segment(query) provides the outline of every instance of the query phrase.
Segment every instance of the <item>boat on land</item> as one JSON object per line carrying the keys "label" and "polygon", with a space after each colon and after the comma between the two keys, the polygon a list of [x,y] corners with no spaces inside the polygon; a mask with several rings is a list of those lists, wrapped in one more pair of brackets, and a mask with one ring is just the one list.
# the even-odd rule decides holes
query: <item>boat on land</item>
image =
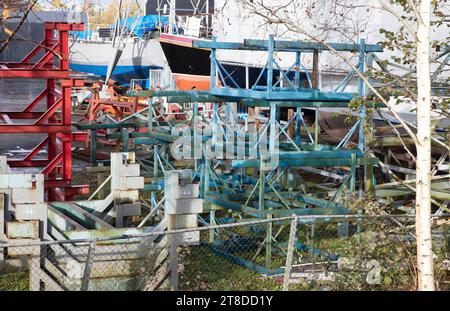
{"label": "boat on land", "polygon": [[[167,18],[163,16],[151,15],[146,15],[141,17],[130,17],[108,28],[75,32],[71,34],[69,65],[71,70],[78,72],[88,73],[99,77],[104,80],[111,79],[121,84],[129,84],[132,79],[148,79],[150,70],[162,69],[165,59],[161,46],[157,39],[159,32],[159,28],[167,25]],[[120,28],[120,35],[115,29]]]}
{"label": "boat on land", "polygon": [[[135,80],[148,80],[151,76],[151,70],[160,71],[169,67],[167,62],[165,53],[158,38],[162,34],[182,33],[189,38],[199,38],[207,36],[211,27],[210,25],[214,8],[212,0],[188,1],[163,1],[149,0],[146,4],[146,15],[137,17],[130,17],[128,8],[120,2],[116,22],[111,26],[94,30],[88,29],[84,31],[72,33],[70,45],[70,68],[74,71],[95,75],[105,81],[111,79],[126,86]],[[196,54],[182,55],[177,54],[180,63],[192,64]],[[208,75],[209,73],[209,51],[197,59],[208,71]],[[198,33],[203,30],[206,24],[206,33]],[[170,65],[176,67],[171,60]],[[184,71],[175,73],[185,74]]]}

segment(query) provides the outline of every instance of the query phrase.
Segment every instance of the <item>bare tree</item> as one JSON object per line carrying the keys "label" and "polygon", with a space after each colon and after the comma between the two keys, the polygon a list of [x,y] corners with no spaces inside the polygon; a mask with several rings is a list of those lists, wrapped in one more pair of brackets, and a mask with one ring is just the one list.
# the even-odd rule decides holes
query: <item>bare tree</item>
{"label": "bare tree", "polygon": [[10,30],[6,25],[7,24],[3,21],[8,19],[10,13],[4,13],[9,11],[8,8],[8,3],[6,2],[3,3],[3,14],[4,20],[2,20],[2,27],[5,32],[8,36],[5,40],[0,47],[0,52],[1,54],[4,50],[13,39],[27,19],[29,13],[32,11],[38,0],[33,0],[26,4],[22,4],[18,5],[18,11],[14,11],[14,16],[20,16],[20,20],[17,26],[14,30]]}
{"label": "bare tree", "polygon": [[431,178],[430,174],[431,170],[431,92],[430,65],[430,43],[431,11],[431,0],[421,0],[417,12],[417,107],[417,137],[416,190],[416,227],[418,280],[419,290],[434,290],[433,259],[431,229]]}

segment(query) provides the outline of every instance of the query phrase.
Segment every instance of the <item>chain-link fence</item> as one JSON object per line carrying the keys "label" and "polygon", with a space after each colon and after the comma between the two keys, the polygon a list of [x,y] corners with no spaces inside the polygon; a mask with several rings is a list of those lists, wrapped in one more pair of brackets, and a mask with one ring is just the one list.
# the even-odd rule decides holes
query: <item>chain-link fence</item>
{"label": "chain-link fence", "polygon": [[[0,260],[0,290],[207,290],[416,290],[416,250],[414,218],[406,216],[294,216],[283,218],[242,222],[190,229],[159,232],[118,238],[83,240],[27,242],[18,240],[0,246],[4,258]],[[433,237],[435,278],[438,290],[450,290],[450,219],[445,217],[433,218]]]}

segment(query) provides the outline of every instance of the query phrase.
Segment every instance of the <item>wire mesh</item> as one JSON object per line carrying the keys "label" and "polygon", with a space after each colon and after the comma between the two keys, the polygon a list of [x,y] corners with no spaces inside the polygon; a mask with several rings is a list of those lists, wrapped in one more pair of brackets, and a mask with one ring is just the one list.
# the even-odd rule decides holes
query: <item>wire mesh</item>
{"label": "wire mesh", "polygon": [[[153,233],[117,238],[84,240],[48,241],[11,240],[6,244],[0,244],[0,290],[65,290],[74,291],[87,290],[94,291],[179,290],[303,290],[415,290],[417,286],[416,248],[414,218],[405,216],[349,217],[298,216],[293,223],[292,217],[277,219],[238,222],[222,225]],[[432,219],[434,265],[436,288],[442,290],[450,290],[450,222],[447,216]],[[286,262],[290,268],[285,274]]]}

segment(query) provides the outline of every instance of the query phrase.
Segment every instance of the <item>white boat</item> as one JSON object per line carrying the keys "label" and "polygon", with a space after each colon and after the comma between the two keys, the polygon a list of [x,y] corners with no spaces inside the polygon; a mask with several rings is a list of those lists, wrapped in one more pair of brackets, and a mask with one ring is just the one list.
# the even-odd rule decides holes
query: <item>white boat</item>
{"label": "white boat", "polygon": [[[87,30],[80,32],[73,32],[71,37],[69,63],[72,70],[77,72],[91,74],[99,77],[105,81],[111,79],[125,85],[130,83],[134,80],[148,80],[151,70],[162,70],[167,67],[166,58],[160,43],[157,38],[163,32],[170,32],[169,29],[177,29],[181,25],[186,26],[186,18],[192,22],[198,20],[195,18],[189,19],[190,15],[201,15],[202,11],[199,7],[199,3],[195,4],[186,1],[180,3],[178,11],[174,1],[149,1],[146,5],[153,4],[153,9],[147,7],[147,14],[139,17],[129,17],[130,8],[120,0],[115,24],[107,28],[95,30]],[[202,5],[207,8],[209,0]]]}
{"label": "white boat", "polygon": [[[125,40],[122,53],[111,75],[111,79],[120,83],[128,84],[132,79],[148,79],[150,69],[163,69],[165,58],[161,46],[157,39],[146,39],[138,37],[130,37]],[[93,74],[105,79],[107,75],[108,67],[115,51],[112,41],[90,40],[83,39],[77,40],[76,39],[71,42],[69,63],[70,67],[73,71]]]}

